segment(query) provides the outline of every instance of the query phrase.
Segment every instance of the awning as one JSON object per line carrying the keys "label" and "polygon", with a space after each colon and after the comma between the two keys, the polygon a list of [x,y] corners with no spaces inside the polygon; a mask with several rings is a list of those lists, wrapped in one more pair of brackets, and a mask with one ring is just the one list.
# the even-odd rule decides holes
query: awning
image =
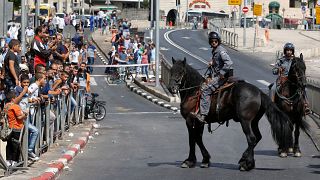
{"label": "awning", "polygon": [[114,10],[118,9],[118,7],[114,5],[97,5],[90,7],[94,10]]}

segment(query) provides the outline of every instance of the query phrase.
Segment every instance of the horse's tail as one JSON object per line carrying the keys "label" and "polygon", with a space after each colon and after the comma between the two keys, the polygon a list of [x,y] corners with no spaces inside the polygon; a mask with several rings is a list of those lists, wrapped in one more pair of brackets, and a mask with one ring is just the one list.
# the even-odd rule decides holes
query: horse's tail
{"label": "horse's tail", "polygon": [[265,113],[269,122],[271,126],[271,130],[273,138],[279,147],[284,148],[286,148],[285,149],[290,147],[292,143],[292,132],[293,126],[288,116],[277,107],[265,93],[261,92],[261,102],[262,106],[265,110]]}

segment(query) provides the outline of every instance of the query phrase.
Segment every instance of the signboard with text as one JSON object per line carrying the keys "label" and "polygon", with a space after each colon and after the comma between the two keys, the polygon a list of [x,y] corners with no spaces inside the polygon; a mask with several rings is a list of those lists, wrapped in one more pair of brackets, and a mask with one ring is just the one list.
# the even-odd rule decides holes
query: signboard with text
{"label": "signboard with text", "polygon": [[262,5],[254,4],[253,13],[253,15],[260,16],[262,15]]}
{"label": "signboard with text", "polygon": [[228,0],[228,5],[241,5],[242,4],[242,0]]}
{"label": "signboard with text", "polygon": [[316,10],[316,24],[320,24],[320,7],[317,7]]}

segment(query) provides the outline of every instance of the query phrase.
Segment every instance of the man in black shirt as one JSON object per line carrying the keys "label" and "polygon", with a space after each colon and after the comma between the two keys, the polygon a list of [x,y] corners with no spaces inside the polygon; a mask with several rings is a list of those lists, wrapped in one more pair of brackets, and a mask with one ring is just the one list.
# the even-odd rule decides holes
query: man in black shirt
{"label": "man in black shirt", "polygon": [[2,70],[4,73],[4,81],[6,88],[5,87],[5,92],[9,92],[10,90],[14,90],[15,86],[19,85],[19,79],[20,71],[18,59],[16,55],[20,50],[20,44],[19,40],[13,39],[12,39],[9,44],[9,46],[10,50],[7,53],[4,60],[4,66]]}

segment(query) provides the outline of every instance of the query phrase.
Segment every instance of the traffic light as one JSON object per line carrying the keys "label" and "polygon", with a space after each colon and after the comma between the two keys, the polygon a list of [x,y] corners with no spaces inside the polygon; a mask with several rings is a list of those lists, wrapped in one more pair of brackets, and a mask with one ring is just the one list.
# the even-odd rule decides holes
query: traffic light
{"label": "traffic light", "polygon": [[176,0],[176,6],[179,6],[180,4],[180,0]]}

